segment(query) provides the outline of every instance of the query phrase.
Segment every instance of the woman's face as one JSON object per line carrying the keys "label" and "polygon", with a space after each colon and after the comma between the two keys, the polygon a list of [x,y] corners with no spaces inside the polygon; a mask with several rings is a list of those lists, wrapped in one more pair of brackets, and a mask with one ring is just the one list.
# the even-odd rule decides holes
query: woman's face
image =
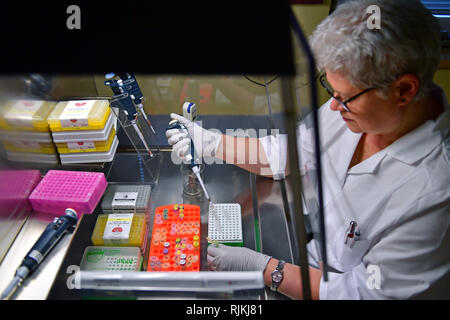
{"label": "woman's face", "polygon": [[[370,90],[346,104],[351,112],[347,112],[339,102],[333,98],[330,107],[333,111],[339,111],[343,120],[352,132],[357,133],[382,134],[381,135],[393,133],[401,122],[401,109],[396,106],[396,99],[391,94],[385,99],[378,97],[375,90]],[[355,88],[350,83],[341,73],[335,72],[327,72],[326,75],[327,80],[332,87],[335,93],[335,97],[344,101],[358,94],[366,88]]]}

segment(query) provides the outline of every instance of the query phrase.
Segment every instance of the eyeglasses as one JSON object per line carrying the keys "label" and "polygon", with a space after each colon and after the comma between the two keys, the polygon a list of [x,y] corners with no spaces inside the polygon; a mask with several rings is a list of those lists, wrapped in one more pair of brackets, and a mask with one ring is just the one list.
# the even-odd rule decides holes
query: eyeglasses
{"label": "eyeglasses", "polygon": [[321,84],[327,91],[333,99],[334,99],[341,104],[344,109],[348,112],[351,112],[347,105],[350,101],[352,101],[367,92],[376,88],[370,88],[366,89],[352,97],[344,101],[342,101],[334,96],[334,91],[329,84],[326,79],[326,74],[324,74],[320,76],[319,80]]}

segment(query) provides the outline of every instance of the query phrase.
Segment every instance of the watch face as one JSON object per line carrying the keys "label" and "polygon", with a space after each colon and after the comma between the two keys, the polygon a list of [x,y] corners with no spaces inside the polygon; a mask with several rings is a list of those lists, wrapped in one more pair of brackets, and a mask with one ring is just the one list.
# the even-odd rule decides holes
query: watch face
{"label": "watch face", "polygon": [[280,282],[282,280],[283,276],[281,272],[277,270],[272,274],[272,278],[273,282]]}

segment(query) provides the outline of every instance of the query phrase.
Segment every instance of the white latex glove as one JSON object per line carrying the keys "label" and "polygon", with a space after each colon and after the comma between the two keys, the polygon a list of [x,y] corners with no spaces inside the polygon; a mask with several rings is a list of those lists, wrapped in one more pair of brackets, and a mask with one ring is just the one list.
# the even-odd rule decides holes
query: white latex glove
{"label": "white latex glove", "polygon": [[190,140],[189,136],[188,131],[185,129],[170,129],[166,131],[166,135],[168,142],[172,147],[172,151],[176,156],[182,160],[185,160],[187,155],[190,155],[191,138]]}
{"label": "white latex glove", "polygon": [[207,257],[208,265],[211,270],[224,271],[264,271],[271,257],[272,256],[265,255],[244,247],[238,247],[228,246],[220,244],[217,247],[214,243],[208,246],[207,253]]}
{"label": "white latex glove", "polygon": [[190,148],[190,137],[193,141],[195,150],[199,157],[214,157],[217,153],[222,137],[220,133],[209,130],[203,129],[200,125],[189,120],[184,117],[174,113],[172,113],[170,118],[177,120],[186,127],[188,133],[182,132],[178,129],[166,130],[166,136],[168,139],[168,143],[173,146],[173,149],[179,158],[184,159],[187,154],[189,154]]}

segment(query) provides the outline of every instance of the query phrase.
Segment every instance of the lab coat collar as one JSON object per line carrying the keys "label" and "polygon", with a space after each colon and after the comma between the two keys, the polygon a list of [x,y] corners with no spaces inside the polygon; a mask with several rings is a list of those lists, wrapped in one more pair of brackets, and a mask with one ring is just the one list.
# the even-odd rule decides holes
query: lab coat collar
{"label": "lab coat collar", "polygon": [[367,159],[354,166],[348,170],[348,174],[369,174],[374,173],[378,166],[384,158],[387,155],[396,159],[408,165],[411,165],[428,155],[436,147],[442,142],[446,132],[445,130],[439,130],[438,127],[442,127],[443,122],[447,122],[447,132],[450,119],[450,111],[448,110],[435,121],[430,120],[423,124],[419,127],[407,134],[403,136],[386,148],[378,152]]}
{"label": "lab coat collar", "polygon": [[445,95],[442,93],[442,101],[444,105],[444,112],[435,120],[429,120],[414,130],[400,138],[387,148],[388,155],[406,164],[411,165],[422,159],[426,156],[444,140],[446,136],[448,136],[450,125],[450,110]]}
{"label": "lab coat collar", "polygon": [[396,141],[392,145],[387,148],[390,156],[408,165],[412,165],[426,156],[437,146],[442,142],[443,138],[441,132],[433,130],[435,126],[435,122],[430,120],[423,124],[418,128],[407,134]]}
{"label": "lab coat collar", "polygon": [[386,155],[386,151],[385,150],[381,150],[367,159],[361,162],[349,169],[348,174],[369,174],[374,173],[380,163],[385,156]]}
{"label": "lab coat collar", "polygon": [[443,91],[440,87],[436,86],[438,92],[444,106],[444,112],[435,120],[429,120],[414,130],[400,138],[386,148],[380,151],[371,157],[351,168],[347,174],[354,174],[373,173],[386,155],[388,155],[406,164],[411,165],[427,156],[434,148],[438,146],[449,133],[450,123],[450,109],[445,95]]}
{"label": "lab coat collar", "polygon": [[334,159],[334,165],[337,169],[338,180],[341,187],[343,186],[346,180],[347,176],[354,167],[348,170],[349,165],[353,157],[356,148],[362,135],[360,132],[356,134],[352,132],[347,128],[345,128],[347,132],[343,133],[347,136],[346,139],[346,148],[340,151],[342,152],[342,156]]}
{"label": "lab coat collar", "polygon": [[387,155],[396,159],[408,165],[411,165],[425,157],[437,146],[443,141],[442,132],[434,129],[436,126],[436,122],[429,120],[418,128],[400,138],[386,148],[378,152],[360,163],[349,169],[348,174],[367,174],[374,173],[378,166],[384,158]]}

